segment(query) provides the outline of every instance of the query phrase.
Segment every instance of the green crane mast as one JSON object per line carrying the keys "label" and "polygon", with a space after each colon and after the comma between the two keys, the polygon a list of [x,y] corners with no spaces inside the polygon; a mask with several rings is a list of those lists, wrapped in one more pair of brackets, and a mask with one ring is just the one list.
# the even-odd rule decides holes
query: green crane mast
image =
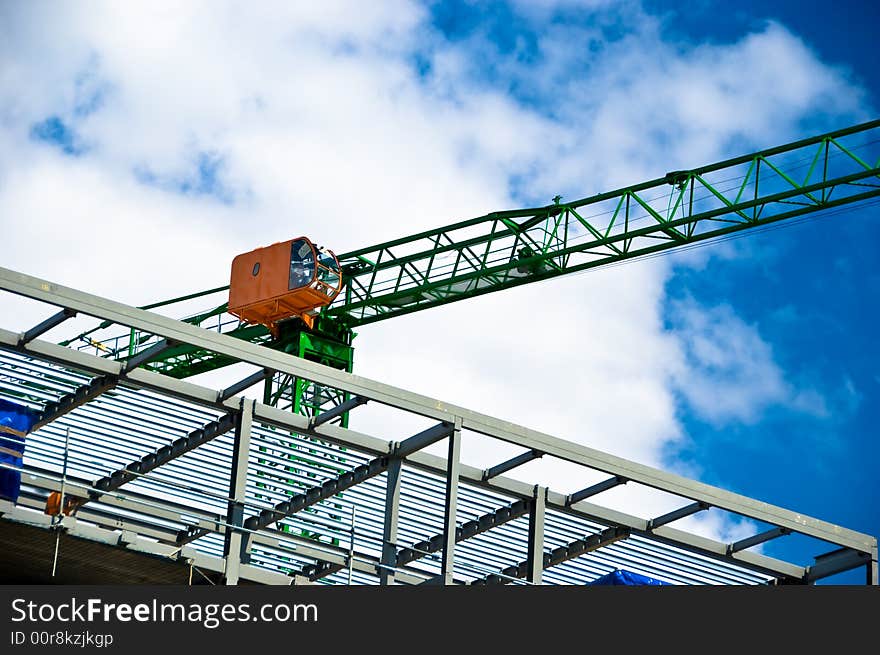
{"label": "green crane mast", "polygon": [[[263,326],[246,324],[227,313],[225,302],[186,321],[348,371],[352,371],[354,330],[360,326],[509,288],[601,266],[690,247],[702,242],[866,201],[880,194],[880,119],[697,168],[671,172],[657,179],[567,203],[557,196],[548,206],[497,212],[339,255],[345,288],[333,303],[322,309],[311,331],[298,318],[284,322],[277,339]],[[143,366],[182,379],[231,364],[224,356],[187,345],[155,344],[148,335],[129,334],[99,341],[89,336],[101,327],[76,337],[114,358],[138,357]],[[264,402],[310,415],[348,400],[308,382],[266,372]],[[219,294],[229,287],[220,287],[145,307],[154,308]]]}

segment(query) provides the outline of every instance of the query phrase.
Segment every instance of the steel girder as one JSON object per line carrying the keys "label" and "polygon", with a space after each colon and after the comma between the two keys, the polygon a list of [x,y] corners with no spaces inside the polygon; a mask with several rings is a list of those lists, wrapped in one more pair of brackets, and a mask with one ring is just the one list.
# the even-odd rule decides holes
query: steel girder
{"label": "steel girder", "polygon": [[[806,576],[806,568],[745,550],[732,551],[731,546],[668,527],[661,527],[650,532],[651,536],[661,542],[724,561],[729,561],[762,573],[783,579],[800,580]],[[260,421],[373,453],[392,453],[397,444],[332,425],[310,429],[306,418],[257,403],[253,412]],[[164,393],[209,407],[235,412],[238,404],[235,399],[219,400],[219,392],[138,368],[127,376],[127,384]],[[570,503],[570,497],[549,491],[547,498],[548,507],[607,524],[628,528],[634,533],[649,534],[648,522],[637,517],[584,502]],[[47,342],[36,341],[28,346],[12,348],[52,361],[98,374],[119,374],[120,364]],[[462,465],[459,474],[461,479],[493,491],[529,500],[533,490],[530,485],[499,476],[489,481],[484,480],[484,470]],[[445,459],[422,452],[415,452],[407,457],[408,463],[433,473],[444,473],[446,468]],[[178,537],[178,545],[183,545],[212,531],[222,532],[225,528],[217,517],[199,526],[193,526]],[[0,329],[0,347],[8,348],[17,341],[14,334]]]}
{"label": "steel girder", "polygon": [[[600,533],[588,536],[543,554],[541,568],[545,570],[581,556],[582,555],[594,551],[628,537],[630,533],[625,529],[617,527],[604,530]],[[497,574],[491,574],[470,583],[474,585],[507,584],[514,579],[526,577],[530,572],[530,562],[526,560],[515,565],[505,568]]]}
{"label": "steel girder", "polygon": [[[221,334],[217,334],[162,316],[6,269],[0,267],[0,288],[29,297],[153,333],[163,338],[204,347],[247,363],[292,374],[400,409],[450,424],[459,418],[466,429],[629,480],[744,516],[808,534],[857,549],[870,548],[871,538],[817,519],[806,518],[799,514],[683,477],[640,464],[441,401],[264,348]],[[159,388],[172,386],[167,376],[160,376]],[[13,340],[16,346],[20,335],[9,333],[2,343]],[[119,366],[105,360],[116,375],[120,374]],[[211,391],[212,401],[216,401],[221,392]],[[137,369],[129,374],[148,372]]]}
{"label": "steel girder", "polygon": [[[805,568],[748,551],[729,552],[729,545],[664,526],[649,533],[657,540],[700,554],[731,562],[774,577],[798,580],[805,576]],[[329,424],[310,429],[307,418],[257,403],[254,409],[255,420],[376,454],[391,454],[397,444]],[[8,348],[74,368],[98,374],[119,375],[122,364],[39,340],[18,348],[17,334],[0,329],[0,347]],[[219,400],[220,392],[142,369],[137,369],[126,375],[126,384],[163,393],[208,407],[233,412],[239,408],[235,398]],[[647,520],[581,501],[570,505],[567,496],[548,491],[547,507],[610,525],[625,527],[637,533],[649,534]],[[461,479],[495,492],[530,500],[533,490],[530,485],[500,476],[485,482],[482,469],[461,465],[459,474]],[[415,452],[407,457],[407,463],[434,473],[446,474],[446,462],[444,458],[421,452]],[[184,544],[209,532],[223,530],[215,521],[191,528],[189,538],[182,538],[179,543]],[[809,533],[809,524],[805,523],[805,533]]]}
{"label": "steel girder", "polygon": [[[748,551],[749,543],[722,544],[662,525],[694,511],[716,507],[774,525],[779,534],[756,536],[761,542],[793,531],[833,543],[850,552],[846,558],[838,558],[834,566],[813,567],[813,577],[844,566],[856,566],[877,550],[874,538],[675,475],[670,474],[413,393],[288,356],[146,312],[0,268],[0,288],[57,305],[71,312],[80,312],[150,332],[170,342],[187,343],[209,349],[268,370],[283,371],[348,392],[351,396],[381,403],[440,421],[440,426],[452,425],[519,445],[532,453],[548,454],[613,475],[614,482],[633,481],[692,500],[692,504],[651,522],[548,491],[546,507],[590,519],[781,578],[807,579],[807,569]],[[125,364],[83,353],[0,329],[0,346],[81,370],[122,380],[128,386],[146,388],[230,413],[238,410],[235,397],[141,369],[129,370]],[[402,456],[405,462],[436,473],[447,474],[447,460],[418,451],[432,440],[421,439],[402,452],[400,444],[381,440],[333,425],[309,425],[309,420],[256,403],[253,419],[380,456]],[[531,498],[532,488],[497,475],[487,479],[486,472],[460,464],[455,477],[481,487],[525,499]],[[447,532],[447,552],[458,534]]]}

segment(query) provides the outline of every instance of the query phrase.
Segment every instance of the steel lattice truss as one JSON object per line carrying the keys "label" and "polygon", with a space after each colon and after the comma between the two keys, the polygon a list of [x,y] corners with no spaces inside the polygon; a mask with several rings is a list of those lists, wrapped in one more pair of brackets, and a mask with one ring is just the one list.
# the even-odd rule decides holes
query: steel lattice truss
{"label": "steel lattice truss", "polygon": [[[231,584],[243,580],[279,584],[308,580],[329,583],[584,584],[618,567],[679,584],[809,583],[856,567],[867,567],[869,582],[877,583],[877,542],[876,538],[448,404],[171,319],[1,268],[0,288],[62,309],[57,314],[22,334],[0,329],[0,396],[41,412],[37,429],[28,435],[22,495],[18,506],[0,502],[0,512],[13,520],[50,523],[40,512],[48,493],[60,489],[65,435],[70,434],[65,490],[84,503],[62,524],[70,533],[173,559],[185,559]],[[78,313],[154,336],[155,347],[123,363],[53,343],[39,337]],[[256,373],[221,391],[193,384],[141,367],[172,344],[187,344],[257,368]],[[298,416],[241,395],[269,371],[294,375],[334,389],[349,400],[315,417]],[[607,477],[567,495],[503,475],[541,455],[556,457]],[[396,442],[341,427],[341,416],[367,403],[385,405],[421,418],[428,427],[408,438]],[[680,498],[680,505],[665,515],[643,518],[608,509],[597,502],[601,494],[621,484],[642,485]],[[751,537],[726,544],[674,527],[675,521],[706,511],[723,511],[764,526]],[[460,462],[461,439],[473,433],[519,446],[521,454],[485,470]],[[820,541],[827,550],[805,565],[762,555],[759,544],[797,534]],[[429,454],[424,449],[440,441],[448,445],[446,457]]]}
{"label": "steel lattice truss", "polygon": [[[557,201],[549,206],[501,211],[342,254],[339,258],[345,283],[344,292],[320,314],[319,326],[332,333],[341,333],[363,325],[513,287],[620,262],[696,247],[705,241],[723,239],[820,214],[833,215],[835,209],[880,198],[880,121],[874,121],[693,169],[668,173],[664,177],[570,202]],[[268,331],[261,325],[247,325],[226,313],[225,286],[157,304],[167,305],[199,298],[213,306],[186,321],[254,343],[270,343]],[[149,365],[180,379],[225,366],[236,360],[183,342],[168,349]],[[99,343],[86,333],[76,343],[81,347],[95,346],[99,353],[118,358],[131,355],[154,344],[153,335],[136,331],[107,336],[102,330]],[[283,339],[270,345],[283,350]]]}
{"label": "steel lattice truss", "polygon": [[498,212],[340,256],[340,261],[353,280],[326,313],[348,325],[356,326],[458,300],[619,261],[649,255],[880,195],[880,161],[875,143],[880,131],[880,120],[687,171],[671,172],[662,178],[567,203],[559,202],[544,207]]}

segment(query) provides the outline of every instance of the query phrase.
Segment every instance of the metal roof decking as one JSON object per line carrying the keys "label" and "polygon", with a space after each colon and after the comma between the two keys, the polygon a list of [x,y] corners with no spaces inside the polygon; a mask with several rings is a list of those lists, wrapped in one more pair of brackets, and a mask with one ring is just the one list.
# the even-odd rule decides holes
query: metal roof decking
{"label": "metal roof decking", "polygon": [[[532,533],[524,502],[535,512],[535,485],[457,462],[458,478],[447,477],[447,459],[421,450],[437,436],[418,441],[418,449],[404,457],[395,513],[387,495],[388,468],[401,451],[397,442],[320,422],[205,387],[51,343],[0,329],[0,396],[40,411],[104,375],[110,386],[27,436],[20,506],[2,505],[4,527],[9,520],[49,526],[40,510],[48,493],[59,488],[66,430],[70,431],[67,492],[91,499],[63,523],[70,534],[176,561],[183,558],[218,579],[284,584],[307,574],[324,584],[378,583],[382,571],[393,571],[398,583],[413,584],[451,578],[458,583],[471,583],[527,560]],[[293,373],[369,401],[442,423],[444,441],[476,433],[578,464],[587,472],[599,471],[679,497],[679,511],[650,520],[603,507],[600,494],[582,499],[538,488],[545,495],[542,552],[560,563],[543,569],[542,584],[585,584],[618,567],[676,584],[764,584],[770,582],[805,582],[863,565],[876,571],[876,538],[448,404],[57,285],[0,268],[0,288],[61,307],[224,354],[251,365]],[[786,562],[763,555],[757,547],[736,548],[662,522],[713,507],[768,527],[817,539],[817,549],[842,550],[815,564]],[[383,542],[392,520],[396,530],[394,545],[398,554],[422,541],[432,544],[430,553],[412,553],[405,567],[383,561]],[[245,414],[250,423],[246,475],[234,488],[234,458]],[[132,480],[105,493],[92,485],[114,472],[129,471]],[[243,528],[247,518],[284,506],[269,525],[254,532]],[[350,472],[363,470],[371,461],[379,472],[351,487]],[[455,525],[444,507],[450,483],[457,493]],[[451,559],[442,556],[456,526],[476,533],[460,534]],[[150,452],[168,459],[157,468],[141,467]],[[196,433],[205,439],[186,452],[182,438]],[[353,562],[349,560],[352,510],[356,513]],[[240,552],[229,545],[231,534],[245,543]],[[306,510],[288,507],[300,494]],[[505,509],[518,503],[510,521]],[[494,581],[528,583],[495,577]]]}

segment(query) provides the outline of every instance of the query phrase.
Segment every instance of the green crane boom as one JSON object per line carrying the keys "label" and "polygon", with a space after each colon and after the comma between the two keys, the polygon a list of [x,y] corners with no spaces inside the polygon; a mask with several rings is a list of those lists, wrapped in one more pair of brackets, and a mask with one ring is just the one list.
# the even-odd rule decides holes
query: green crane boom
{"label": "green crane boom", "polygon": [[[185,321],[351,372],[355,327],[477,296],[592,268],[675,250],[768,225],[863,202],[880,195],[880,119],[871,122],[691,170],[676,171],[654,180],[564,204],[559,196],[548,206],[494,213],[340,255],[344,289],[330,305],[323,308],[311,330],[297,317],[280,322],[276,338],[262,325],[247,325],[228,313],[226,304],[215,299],[213,308]],[[105,354],[182,379],[234,363],[222,355],[188,345],[158,342],[154,335],[135,333],[102,340],[105,324],[76,338]],[[230,387],[229,394],[263,382],[263,402],[283,409],[348,425],[348,410],[361,402],[340,391],[278,372],[259,371]],[[261,468],[292,476],[286,487],[276,487],[276,477],[258,472],[256,484],[268,502],[294,485],[293,471],[320,468],[333,477],[343,472],[290,443],[281,456],[257,458]],[[151,308],[195,301],[206,302],[229,287],[218,288],[155,304]],[[303,529],[300,536],[336,543],[332,537]],[[341,448],[335,456],[343,463],[346,455]]]}
{"label": "green crane boom", "polygon": [[[684,248],[708,240],[880,197],[880,119],[695,169],[671,172],[664,177],[570,202],[555,198],[553,204],[542,207],[498,212],[340,255],[345,287],[339,297],[321,312],[314,333],[307,336],[297,320],[274,341],[264,327],[244,324],[227,314],[225,303],[187,320],[247,340],[320,360],[329,352],[338,367],[350,370],[352,330],[359,326],[485,294],[617,262]],[[182,345],[165,349],[146,366],[182,378],[230,364],[221,356]],[[152,344],[149,338],[132,334],[102,343],[109,355],[128,358]],[[151,306],[157,306],[219,293],[229,287],[222,287]]]}
{"label": "green crane boom", "polygon": [[679,171],[651,181],[567,203],[556,202],[544,207],[499,212],[342,255],[340,260],[348,274],[346,293],[325,311],[328,317],[352,327],[512,287],[667,250],[747,229],[867,199],[880,194],[877,183],[880,161],[869,164],[840,142],[843,136],[880,130],[880,120],[857,127],[687,171]]}

